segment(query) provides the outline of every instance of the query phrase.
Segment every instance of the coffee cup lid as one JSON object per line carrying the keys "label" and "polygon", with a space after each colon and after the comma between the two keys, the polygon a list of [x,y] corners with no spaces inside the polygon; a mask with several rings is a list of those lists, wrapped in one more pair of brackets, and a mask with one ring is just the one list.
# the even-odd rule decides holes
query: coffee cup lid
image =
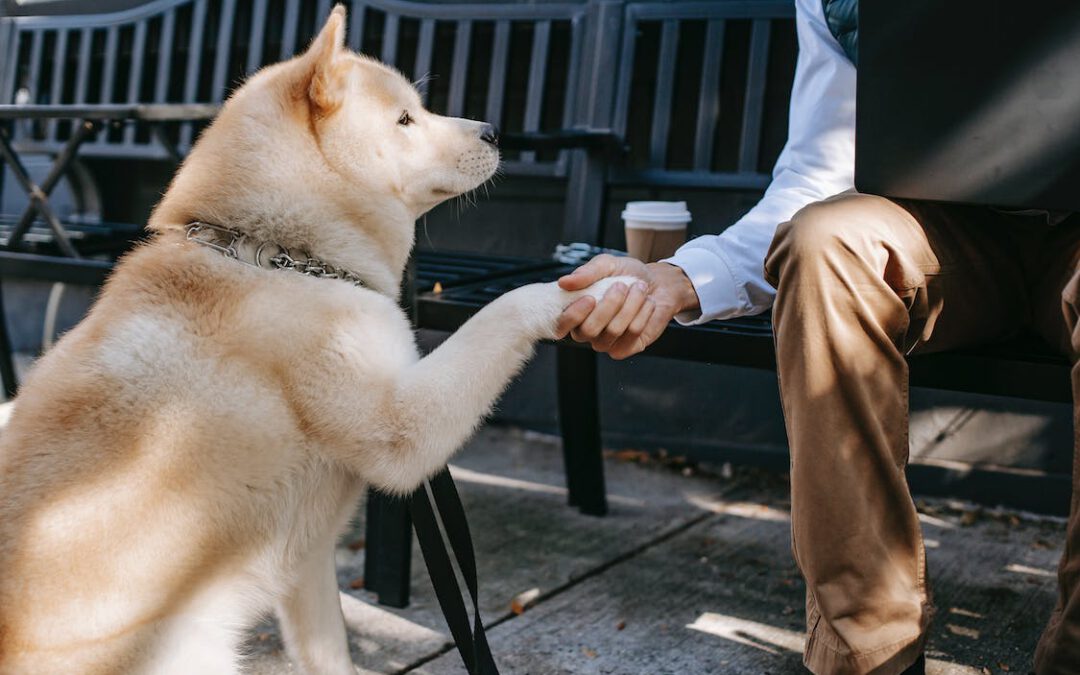
{"label": "coffee cup lid", "polygon": [[624,220],[632,220],[641,223],[647,222],[664,223],[690,223],[691,215],[687,208],[686,201],[634,201],[627,203],[625,209],[621,215]]}

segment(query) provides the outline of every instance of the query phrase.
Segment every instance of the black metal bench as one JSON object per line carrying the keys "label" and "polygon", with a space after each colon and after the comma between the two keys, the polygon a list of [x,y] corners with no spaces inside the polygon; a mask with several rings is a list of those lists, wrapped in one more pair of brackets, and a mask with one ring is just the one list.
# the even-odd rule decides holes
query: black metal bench
{"label": "black metal bench", "polygon": [[[687,192],[695,190],[758,191],[769,183],[768,171],[780,147],[773,135],[790,90],[794,51],[790,48],[792,5],[786,0],[752,0],[748,2],[627,2],[620,31],[615,89],[596,91],[612,99],[596,108],[611,110],[608,119],[593,119],[595,127],[608,128],[629,147],[629,154],[617,163],[594,157],[589,179],[570,183],[568,199],[589,207],[566,237],[596,244],[610,244],[615,238],[606,232],[604,196],[609,187],[631,186]],[[1021,338],[1008,344],[911,358],[911,381],[914,386],[1058,402],[1072,401],[1068,362],[1035,338]],[[586,513],[601,515],[607,510],[603,476],[595,353],[566,340],[557,347],[559,416],[564,448],[570,503]],[[673,324],[644,355],[773,370],[776,366],[769,317],[763,315],[687,328]],[[1067,480],[1016,472],[1006,474],[967,468],[959,471],[914,465],[908,474],[917,489],[1058,514],[1068,507],[1071,486]],[[540,271],[419,296],[418,325],[450,332],[499,294],[525,283],[552,280],[569,268]],[[696,91],[688,91],[678,72],[686,68],[701,76]],[[680,51],[681,39],[700,39],[704,31],[704,49],[699,52]],[[722,140],[729,144],[723,157],[717,155]],[[730,115],[732,102],[741,110],[741,116]],[[731,31],[743,21],[742,36]]]}

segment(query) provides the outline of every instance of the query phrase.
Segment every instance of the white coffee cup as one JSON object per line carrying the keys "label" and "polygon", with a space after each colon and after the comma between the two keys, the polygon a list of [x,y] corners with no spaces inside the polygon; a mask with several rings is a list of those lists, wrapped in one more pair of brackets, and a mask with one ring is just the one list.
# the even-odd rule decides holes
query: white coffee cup
{"label": "white coffee cup", "polygon": [[686,241],[688,224],[692,221],[685,201],[670,202],[658,201],[636,201],[627,203],[622,215],[625,225],[627,248],[629,255],[644,262],[654,262],[671,256]]}

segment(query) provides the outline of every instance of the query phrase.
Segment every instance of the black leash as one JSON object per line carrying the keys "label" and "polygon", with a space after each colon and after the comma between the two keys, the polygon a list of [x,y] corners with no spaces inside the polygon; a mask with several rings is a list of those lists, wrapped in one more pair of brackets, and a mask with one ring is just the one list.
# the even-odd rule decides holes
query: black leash
{"label": "black leash", "polygon": [[[415,530],[437,598],[462,659],[470,675],[498,675],[498,670],[491,653],[479,610],[477,577],[475,555],[464,509],[448,468],[446,467],[410,496],[409,506]],[[434,511],[438,510],[446,535],[472,600],[474,620],[471,625],[447,548]]]}

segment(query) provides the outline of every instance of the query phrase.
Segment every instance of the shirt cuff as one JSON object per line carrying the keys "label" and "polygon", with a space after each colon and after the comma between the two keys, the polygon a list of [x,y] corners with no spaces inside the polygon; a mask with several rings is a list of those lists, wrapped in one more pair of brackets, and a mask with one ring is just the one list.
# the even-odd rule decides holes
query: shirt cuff
{"label": "shirt cuff", "polygon": [[682,312],[676,315],[675,319],[679,324],[688,326],[702,324],[715,319],[736,314],[743,304],[740,300],[736,281],[729,267],[721,257],[704,249],[684,246],[671,257],[661,261],[681,268],[692,284],[699,299],[699,309]]}

